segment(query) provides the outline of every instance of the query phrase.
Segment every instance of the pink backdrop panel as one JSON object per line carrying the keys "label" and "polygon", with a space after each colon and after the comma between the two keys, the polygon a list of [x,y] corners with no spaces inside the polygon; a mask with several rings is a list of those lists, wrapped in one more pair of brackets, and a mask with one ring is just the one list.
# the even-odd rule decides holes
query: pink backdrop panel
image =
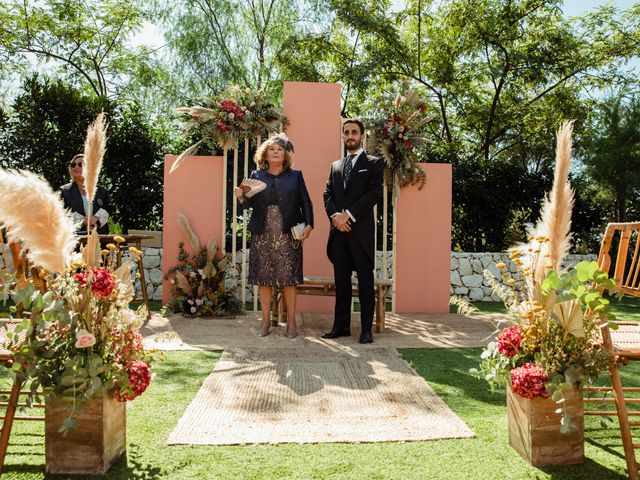
{"label": "pink backdrop panel", "polygon": [[[220,247],[222,224],[222,213],[223,157],[205,156],[198,156],[188,157],[177,170],[169,175],[169,171],[176,155],[165,155],[164,183],[163,245],[163,255],[162,268],[164,274],[177,263],[178,243],[186,239],[177,224],[177,214],[182,213],[187,217],[192,228],[203,244],[215,233]],[[172,287],[167,281],[163,279],[163,304],[170,300]]]}
{"label": "pink backdrop panel", "polygon": [[[326,184],[331,163],[341,157],[341,86],[337,84],[297,82],[284,82],[284,112],[290,123],[287,128],[287,133],[295,148],[295,168],[301,169],[314,207],[314,230],[309,239],[304,242],[304,262],[303,271],[305,276],[316,276],[333,277],[333,268],[326,255],[326,247],[329,231],[329,222],[324,210],[322,194]],[[333,297],[301,295],[297,301],[297,311],[302,312],[327,313],[333,312],[334,301]]]}
{"label": "pink backdrop panel", "polygon": [[421,168],[427,173],[427,183],[421,191],[413,185],[402,189],[397,211],[396,275],[395,308],[396,313],[449,313],[450,273],[452,182],[452,170],[450,164],[421,164]]}

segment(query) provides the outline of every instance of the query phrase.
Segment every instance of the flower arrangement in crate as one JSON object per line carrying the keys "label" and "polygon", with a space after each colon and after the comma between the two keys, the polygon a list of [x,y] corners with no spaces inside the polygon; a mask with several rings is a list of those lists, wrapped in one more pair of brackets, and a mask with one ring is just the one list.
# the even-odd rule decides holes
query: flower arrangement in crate
{"label": "flower arrangement in crate", "polygon": [[369,135],[367,139],[367,151],[382,156],[387,166],[387,172],[392,178],[387,179],[389,184],[396,177],[400,187],[404,187],[408,185],[418,185],[420,190],[427,180],[423,170],[418,165],[419,160],[416,150],[416,143],[429,141],[424,135],[425,126],[434,118],[426,112],[427,106],[416,91],[407,88],[396,96],[391,112],[386,117],[367,121],[371,126]]}
{"label": "flower arrangement in crate", "polygon": [[[60,199],[43,179],[30,172],[0,171],[0,217],[6,225],[10,240],[20,241],[31,263],[38,267],[38,273],[45,281],[46,289],[37,290],[33,282],[4,283],[0,298],[5,302],[9,297],[14,303],[13,311],[22,310],[31,312],[16,325],[19,319],[9,323],[6,334],[15,359],[11,369],[18,379],[30,385],[30,398],[37,397],[40,387],[46,397],[61,399],[69,404],[69,412],[60,430],[67,431],[74,428],[74,417],[86,402],[112,392],[120,402],[133,400],[147,389],[151,379],[150,366],[154,359],[144,348],[138,329],[146,317],[146,306],[134,311],[128,307],[135,295],[128,262],[116,268],[116,244],[101,251],[97,229],[91,232],[81,253],[73,253],[77,243],[76,225]],[[85,148],[84,172],[89,206],[95,192],[104,149],[106,127],[102,115],[89,128]],[[33,212],[38,212],[38,219],[33,219]],[[125,240],[116,236],[116,243]]]}
{"label": "flower arrangement in crate", "polygon": [[180,107],[174,111],[187,114],[186,132],[195,131],[203,138],[180,154],[172,166],[171,172],[175,171],[185,158],[196,153],[199,146],[204,143],[213,148],[216,144],[225,149],[234,147],[240,138],[247,136],[255,136],[275,131],[282,131],[287,122],[286,117],[272,104],[268,102],[264,91],[253,92],[249,89],[242,89],[234,85],[221,94],[204,100],[204,106]]}
{"label": "flower arrangement in crate", "polygon": [[228,316],[243,313],[243,305],[236,297],[235,288],[225,288],[229,255],[220,253],[215,242],[215,236],[211,236],[205,245],[201,245],[187,218],[179,212],[178,217],[178,224],[186,239],[192,254],[185,249],[184,241],[179,243],[178,264],[170,269],[164,276],[174,286],[171,300],[168,304],[168,309],[175,313],[181,313],[186,316]]}
{"label": "flower arrangement in crate", "polygon": [[526,244],[513,247],[509,252],[509,258],[516,264],[517,273],[511,277],[502,261],[495,266],[504,271],[502,284],[487,270],[485,276],[508,308],[508,326],[500,330],[496,341],[491,342],[483,353],[480,368],[471,371],[489,382],[492,387],[508,385],[516,395],[526,398],[549,398],[558,403],[562,412],[561,431],[568,434],[576,428],[571,422],[572,414],[564,405],[564,395],[568,390],[593,381],[602,372],[607,370],[613,360],[608,351],[599,340],[599,325],[613,318],[605,292],[614,292],[616,282],[599,269],[597,263],[583,261],[563,272],[560,265],[570,246],[570,221],[573,202],[573,192],[567,180],[571,151],[571,137],[572,123],[563,124],[559,132],[553,189],[543,203],[541,218]]}

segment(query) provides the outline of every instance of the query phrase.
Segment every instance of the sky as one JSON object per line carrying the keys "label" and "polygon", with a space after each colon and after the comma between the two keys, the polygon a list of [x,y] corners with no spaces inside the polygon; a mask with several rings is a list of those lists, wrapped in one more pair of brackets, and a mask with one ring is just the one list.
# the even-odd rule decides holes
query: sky
{"label": "sky", "polygon": [[[621,9],[629,9],[637,0],[564,0],[564,12],[567,17],[575,16],[579,15],[603,5],[612,4]],[[131,45],[147,45],[155,47],[160,47],[164,42],[161,30],[158,25],[147,22],[142,29],[131,41]],[[402,0],[394,0],[394,3],[402,3]]]}

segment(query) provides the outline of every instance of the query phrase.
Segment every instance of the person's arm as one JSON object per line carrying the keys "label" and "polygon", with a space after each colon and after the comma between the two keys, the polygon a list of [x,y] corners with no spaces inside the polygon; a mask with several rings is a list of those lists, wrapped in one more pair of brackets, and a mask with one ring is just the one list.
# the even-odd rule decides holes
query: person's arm
{"label": "person's arm", "polygon": [[299,183],[300,196],[302,203],[302,211],[303,215],[306,225],[312,227],[313,229],[314,223],[313,206],[306,185],[302,172],[300,170],[300,174]]}
{"label": "person's arm", "polygon": [[97,211],[93,214],[92,221],[92,225],[96,223],[101,227],[107,224],[109,218],[110,204],[108,193],[104,187],[99,187],[98,195],[99,197],[98,201],[99,207]]}
{"label": "person's arm", "polygon": [[333,217],[338,211],[335,202],[334,194],[333,171],[333,164],[330,171],[328,180],[323,195],[325,210],[329,218],[333,218]]}

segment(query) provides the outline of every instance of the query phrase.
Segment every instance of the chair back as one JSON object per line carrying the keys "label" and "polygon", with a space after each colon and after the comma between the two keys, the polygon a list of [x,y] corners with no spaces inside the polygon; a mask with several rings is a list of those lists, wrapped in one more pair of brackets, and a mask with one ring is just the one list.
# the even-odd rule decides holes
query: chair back
{"label": "chair back", "polygon": [[618,290],[634,297],[640,297],[640,222],[630,222],[628,223],[609,223],[606,228],[598,258],[598,262],[600,269],[608,273],[610,278],[616,279]]}

